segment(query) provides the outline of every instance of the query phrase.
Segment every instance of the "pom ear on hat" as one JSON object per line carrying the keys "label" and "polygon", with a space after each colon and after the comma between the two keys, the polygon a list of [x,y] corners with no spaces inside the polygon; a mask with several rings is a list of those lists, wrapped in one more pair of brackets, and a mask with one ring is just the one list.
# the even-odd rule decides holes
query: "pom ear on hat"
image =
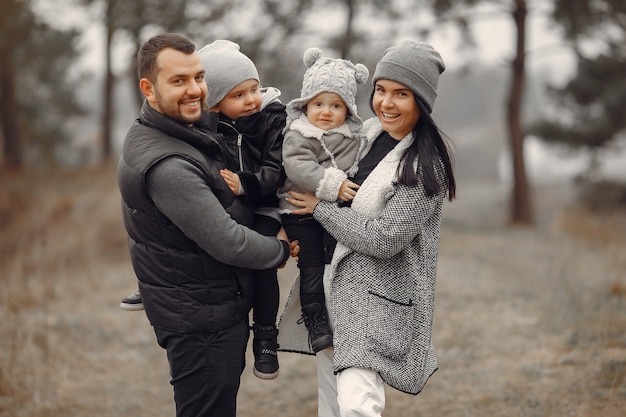
{"label": "pom ear on hat", "polygon": [[356,64],[355,65],[355,81],[360,85],[365,83],[369,77],[369,71],[365,65],[358,63]]}
{"label": "pom ear on hat", "polygon": [[321,48],[313,47],[306,50],[303,55],[303,61],[307,69],[304,75],[300,98],[293,100],[287,104],[288,124],[303,114],[307,103],[314,97],[323,92],[330,92],[338,94],[342,99],[348,108],[349,112],[347,122],[354,131],[362,126],[362,119],[358,116],[356,102],[357,84],[364,84],[369,77],[369,70],[362,64],[354,64],[348,60],[323,57]]}
{"label": "pom ear on hat", "polygon": [[319,58],[321,58],[322,54],[321,48],[313,47],[306,50],[303,56],[303,61],[307,68],[308,68],[312,67]]}

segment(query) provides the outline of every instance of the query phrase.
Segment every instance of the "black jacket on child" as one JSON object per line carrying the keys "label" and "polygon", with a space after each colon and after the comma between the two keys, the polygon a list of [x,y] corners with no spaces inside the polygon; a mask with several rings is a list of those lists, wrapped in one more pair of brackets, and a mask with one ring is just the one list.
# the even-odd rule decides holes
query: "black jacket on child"
{"label": "black jacket on child", "polygon": [[236,166],[234,172],[238,174],[245,191],[246,202],[255,207],[278,207],[278,202],[275,191],[285,182],[285,174],[282,162],[282,153],[283,131],[286,119],[285,106],[277,101],[266,106],[259,112],[249,116],[242,117],[234,121],[220,113],[217,130],[225,136],[225,145]]}

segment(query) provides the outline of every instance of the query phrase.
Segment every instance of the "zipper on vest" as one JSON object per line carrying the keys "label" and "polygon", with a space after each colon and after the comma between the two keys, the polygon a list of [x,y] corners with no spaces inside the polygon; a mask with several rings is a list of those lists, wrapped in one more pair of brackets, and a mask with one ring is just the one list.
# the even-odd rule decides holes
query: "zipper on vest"
{"label": "zipper on vest", "polygon": [[240,133],[238,133],[237,139],[238,153],[239,159],[239,163],[240,171],[244,171],[243,161],[242,152],[242,145],[243,135]]}
{"label": "zipper on vest", "polygon": [[243,292],[241,284],[236,273],[236,272],[235,268],[231,268],[231,277],[235,285],[236,289],[236,298],[241,298],[242,296],[242,292]]}

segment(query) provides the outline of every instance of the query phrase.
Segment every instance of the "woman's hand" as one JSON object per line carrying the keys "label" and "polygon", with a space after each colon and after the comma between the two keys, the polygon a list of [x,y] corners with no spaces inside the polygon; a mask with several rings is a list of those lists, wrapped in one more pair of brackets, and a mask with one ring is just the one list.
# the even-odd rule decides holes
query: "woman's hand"
{"label": "woman's hand", "polygon": [[301,193],[294,191],[289,191],[288,194],[287,201],[291,204],[301,208],[300,209],[292,210],[292,213],[301,215],[306,214],[312,214],[316,206],[321,200],[314,195],[310,193]]}

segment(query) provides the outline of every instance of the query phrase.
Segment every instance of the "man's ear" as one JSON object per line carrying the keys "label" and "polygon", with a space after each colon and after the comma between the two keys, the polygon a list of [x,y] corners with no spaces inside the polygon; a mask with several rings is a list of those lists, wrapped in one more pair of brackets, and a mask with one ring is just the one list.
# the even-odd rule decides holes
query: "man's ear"
{"label": "man's ear", "polygon": [[139,85],[140,89],[144,95],[149,103],[151,99],[154,95],[154,87],[152,83],[146,78],[141,78],[139,82]]}

